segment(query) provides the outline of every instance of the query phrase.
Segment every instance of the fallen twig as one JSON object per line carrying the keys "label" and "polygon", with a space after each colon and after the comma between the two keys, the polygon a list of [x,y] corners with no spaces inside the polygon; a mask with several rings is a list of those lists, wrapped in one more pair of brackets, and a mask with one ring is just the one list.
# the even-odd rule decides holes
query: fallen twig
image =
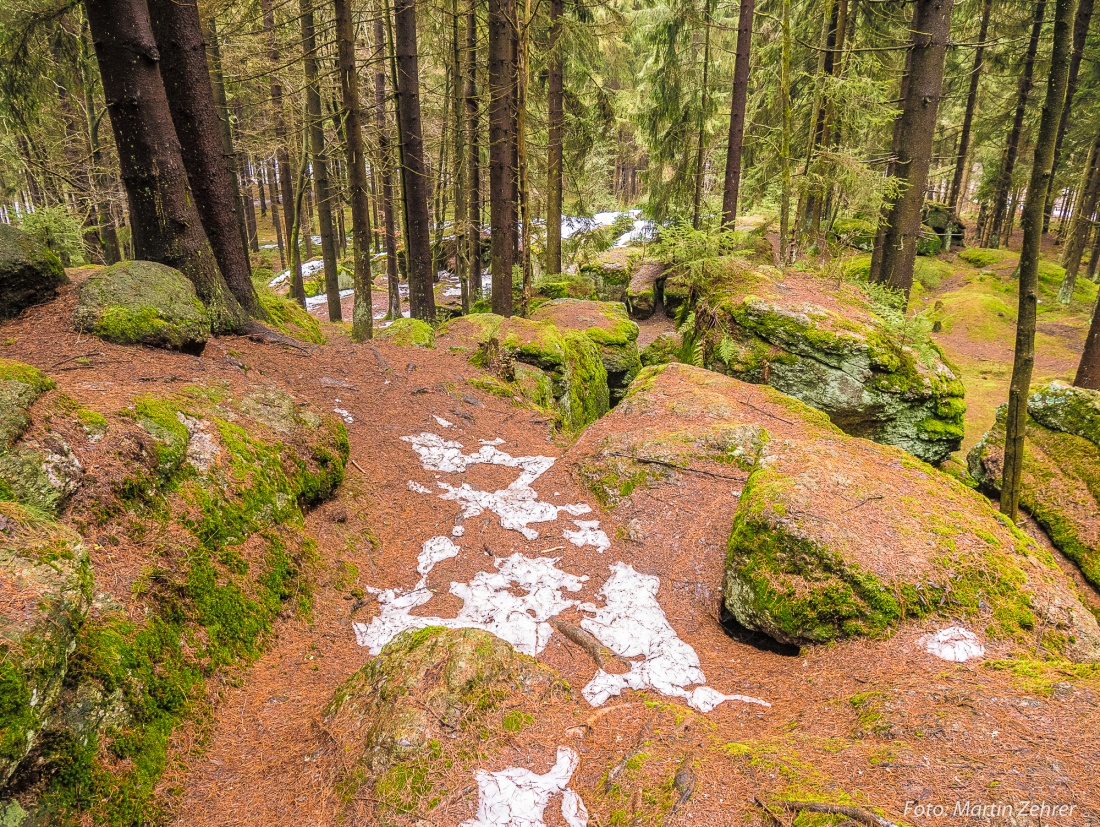
{"label": "fallen twig", "polygon": [[273,330],[253,320],[249,325],[245,335],[248,339],[255,342],[279,344],[288,347],[307,353],[311,352],[313,348],[302,344],[290,337]]}
{"label": "fallen twig", "polygon": [[[624,674],[630,671],[630,664],[601,643],[590,633],[580,627],[556,617],[550,620],[551,625],[567,638],[576,644],[588,654],[598,668],[610,674]],[[608,668],[610,664],[614,664],[619,671]]]}
{"label": "fallen twig", "polygon": [[694,791],[696,783],[696,777],[692,769],[692,765],[694,758],[693,754],[689,752],[682,761],[673,781],[673,787],[679,794],[666,816],[663,823],[668,825],[675,816],[680,807],[684,805],[691,797]]}
{"label": "fallen twig", "polygon": [[349,458],[349,463],[355,467],[360,473],[366,476],[366,473],[362,467],[353,459]]}
{"label": "fallen twig", "polygon": [[608,455],[621,458],[626,458],[641,463],[658,465],[676,470],[702,474],[716,478],[730,480],[740,482],[744,482],[744,477],[738,477],[720,474],[702,469],[693,468],[688,466],[679,466],[673,463],[655,458],[643,457],[617,452],[608,452]]}
{"label": "fallen twig", "polygon": [[784,800],[779,802],[784,808],[795,811],[802,811],[834,815],[842,815],[869,827],[899,827],[894,822],[864,809],[853,806],[815,802],[797,801]]}
{"label": "fallen twig", "polygon": [[865,498],[855,505],[845,510],[843,513],[847,513],[857,509],[870,502],[884,499],[884,495],[876,495]]}
{"label": "fallen twig", "polygon": [[795,423],[777,415],[769,412],[751,403],[741,399],[737,399],[739,403],[751,408],[758,412],[770,417],[791,425],[795,425]]}
{"label": "fallen twig", "polygon": [[772,822],[780,827],[786,827],[783,822],[776,813],[775,813],[762,801],[758,795],[754,795],[753,799],[757,806],[761,808],[765,814],[769,817]]}
{"label": "fallen twig", "polygon": [[47,367],[48,371],[68,362],[83,358],[89,358],[95,356],[102,356],[103,354],[100,350],[67,357]]}

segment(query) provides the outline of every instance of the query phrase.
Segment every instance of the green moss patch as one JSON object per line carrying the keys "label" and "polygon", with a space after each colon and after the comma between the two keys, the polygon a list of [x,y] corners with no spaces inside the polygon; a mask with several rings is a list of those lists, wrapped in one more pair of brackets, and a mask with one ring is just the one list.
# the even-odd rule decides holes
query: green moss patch
{"label": "green moss patch", "polygon": [[271,289],[265,286],[259,286],[256,291],[261,305],[268,315],[268,323],[285,335],[314,344],[325,344],[325,338],[321,330],[318,320],[306,311],[301,305],[285,296],[275,294]]}
{"label": "green moss patch", "polygon": [[435,347],[435,340],[434,331],[429,324],[421,320],[402,318],[394,321],[376,334],[376,338],[392,341],[395,345],[429,348]]}
{"label": "green moss patch", "polygon": [[69,282],[59,257],[25,231],[4,223],[0,228],[0,320],[15,317],[25,308],[51,300],[56,297],[59,288]]}

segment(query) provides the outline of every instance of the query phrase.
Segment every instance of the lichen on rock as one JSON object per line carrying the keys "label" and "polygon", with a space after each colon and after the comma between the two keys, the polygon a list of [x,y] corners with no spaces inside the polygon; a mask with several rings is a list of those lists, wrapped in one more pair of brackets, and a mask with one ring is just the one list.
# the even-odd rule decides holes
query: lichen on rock
{"label": "lichen on rock", "polygon": [[126,345],[143,345],[196,353],[201,352],[210,335],[210,320],[190,281],[179,271],[160,263],[144,261],[121,262],[91,275],[80,286],[78,302],[73,318],[76,330],[94,334],[110,342]]}

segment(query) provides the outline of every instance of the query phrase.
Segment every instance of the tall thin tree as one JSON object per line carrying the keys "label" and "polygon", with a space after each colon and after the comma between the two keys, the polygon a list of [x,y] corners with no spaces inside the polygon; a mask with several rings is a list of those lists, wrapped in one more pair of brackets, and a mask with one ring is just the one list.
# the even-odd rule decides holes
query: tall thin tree
{"label": "tall thin tree", "polygon": [[723,192],[723,225],[731,230],[735,224],[739,193],[748,91],[752,31],[755,7],[755,0],[741,0],[739,9],[731,112]]}
{"label": "tall thin tree", "polygon": [[454,233],[455,239],[454,272],[460,282],[460,295],[463,312],[468,313],[471,307],[471,293],[467,259],[468,255],[467,235],[468,231],[468,200],[466,196],[465,120],[463,55],[465,51],[464,16],[460,14],[459,0],[451,0],[451,13],[453,78],[451,107],[453,120],[452,128],[453,148],[451,163],[454,198]]}
{"label": "tall thin tree", "polygon": [[397,252],[393,184],[393,155],[389,127],[389,117],[387,113],[386,82],[385,36],[382,1],[378,0],[373,26],[373,42],[374,52],[372,60],[375,66],[375,101],[374,112],[377,140],[377,161],[375,167],[381,182],[382,218],[388,289],[388,316],[392,319],[402,318]]}
{"label": "tall thin tree", "polygon": [[564,85],[563,56],[561,42],[564,0],[550,0],[549,12],[550,24],[547,59],[548,63],[547,91],[548,121],[546,223],[546,273],[561,273],[562,267],[561,233],[563,188],[563,128],[564,116],[563,97]]}
{"label": "tall thin tree", "polygon": [[470,281],[475,296],[481,297],[483,293],[482,284],[482,243],[481,158],[480,121],[481,101],[477,85],[478,47],[478,24],[477,11],[480,0],[469,0],[466,21],[465,99],[467,123],[467,187],[468,197],[467,216],[469,223],[469,263]]}
{"label": "tall thin tree", "polygon": [[953,209],[958,209],[964,175],[967,168],[970,139],[984,61],[987,34],[992,7],[992,0],[983,0],[974,59],[970,75],[967,98],[957,151],[956,162],[947,202]]}
{"label": "tall thin tree", "polygon": [[514,29],[516,21],[515,0],[489,0],[489,19],[488,66],[490,98],[489,111],[489,147],[492,303],[493,312],[511,317],[513,308],[512,281],[516,242],[516,178],[514,98],[515,90],[515,46]]}

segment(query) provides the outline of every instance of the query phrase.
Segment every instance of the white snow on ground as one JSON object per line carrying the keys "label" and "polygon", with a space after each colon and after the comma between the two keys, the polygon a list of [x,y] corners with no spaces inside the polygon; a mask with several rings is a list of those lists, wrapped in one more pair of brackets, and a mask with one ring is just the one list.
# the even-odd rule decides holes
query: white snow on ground
{"label": "white snow on ground", "polygon": [[985,650],[977,636],[965,628],[954,626],[942,630],[933,634],[923,636],[919,642],[925,652],[943,660],[951,662],[964,662],[984,656]]}
{"label": "white snow on ground", "polygon": [[644,657],[643,661],[632,661],[630,672],[618,676],[600,670],[581,692],[593,706],[601,706],[609,697],[620,694],[625,688],[640,689],[651,688],[667,696],[684,698],[694,708],[707,712],[725,700],[738,700],[769,706],[764,700],[737,695],[727,696],[703,685],[689,692],[685,687],[706,682],[698,656],[692,647],[680,639],[669,623],[656,598],[660,578],[639,573],[629,565],[619,562],[611,566],[612,575],[599,592],[606,604],[601,608],[585,603],[581,609],[594,615],[581,621],[581,626],[622,658]]}
{"label": "white snow on ground", "polygon": [[568,827],[587,827],[589,814],[579,796],[567,786],[579,762],[577,754],[569,747],[558,747],[556,763],[546,774],[538,775],[525,768],[513,767],[495,773],[479,770],[475,775],[478,785],[479,800],[476,818],[461,823],[460,827],[545,827],[543,816],[551,798],[558,794],[562,794],[561,813]]}
{"label": "white snow on ground", "polygon": [[450,593],[464,601],[455,619],[412,615],[411,611],[430,601],[433,593],[427,586],[427,575],[436,560],[427,565],[430,555],[425,548],[420,557],[422,578],[410,592],[393,589],[376,592],[382,612],[368,623],[353,623],[357,641],[376,655],[395,636],[402,631],[430,626],[442,626],[453,629],[475,628],[487,631],[507,641],[523,654],[536,655],[544,649],[552,633],[552,627],[545,621],[578,603],[563,597],[562,591],[579,592],[586,577],[578,577],[557,568],[558,558],[529,558],[517,553],[505,559],[496,559],[496,572],[478,572],[470,583],[451,582]]}
{"label": "white snow on ground", "polygon": [[573,544],[580,547],[587,545],[594,546],[599,554],[610,548],[611,543],[605,532],[599,529],[599,520],[590,521],[572,520],[579,530],[571,530],[567,529],[563,531],[563,536]]}
{"label": "white snow on ground", "polygon": [[453,427],[453,423],[437,415],[433,415],[433,417],[440,426],[444,428],[449,428]]}
{"label": "white snow on ground", "polygon": [[[323,259],[314,259],[302,263],[302,271],[303,279],[308,278],[322,270],[324,266]],[[288,269],[276,275],[269,283],[269,286],[273,288],[277,287],[285,283],[290,279],[291,271]]]}
{"label": "white snow on ground", "polygon": [[354,423],[354,417],[346,410],[339,407],[334,407],[333,412],[340,416],[343,421],[347,424],[351,424]]}
{"label": "white snow on ground", "polygon": [[431,490],[425,486],[417,482],[410,480],[407,484],[408,489],[416,493],[425,494],[432,494]]}
{"label": "white snow on ground", "polygon": [[[327,294],[322,293],[316,296],[306,298],[306,309],[311,310],[327,303]],[[354,295],[355,290],[351,288],[339,291],[339,296],[341,301],[346,298]]]}
{"label": "white snow on ground", "polygon": [[[681,698],[699,711],[708,712],[726,700],[771,706],[761,699],[740,695],[726,695],[708,686],[695,650],[677,636],[657,600],[660,578],[642,574],[620,561],[610,566],[611,576],[601,587],[602,607],[567,598],[563,592],[578,592],[587,579],[558,569],[559,558],[541,557],[529,558],[520,553],[495,561],[496,572],[478,572],[469,583],[451,582],[449,591],[464,602],[456,617],[449,619],[411,614],[434,596],[427,584],[428,575],[438,562],[459,555],[459,548],[447,537],[433,537],[424,543],[418,561],[419,582],[410,591],[371,589],[379,601],[380,613],[368,623],[353,623],[357,642],[376,654],[400,631],[434,625],[450,628],[479,628],[497,635],[525,654],[536,655],[546,647],[553,630],[547,620],[574,606],[589,614],[580,625],[618,655],[631,661],[630,672],[618,676],[599,670],[581,693],[595,707],[628,688],[639,690],[649,688],[667,696]],[[458,474],[479,463],[519,468],[519,476],[508,488],[489,493],[464,483],[459,488],[437,480],[443,499],[459,501],[463,506],[462,520],[489,510],[498,515],[502,527],[518,531],[531,541],[539,536],[528,524],[556,520],[560,511],[576,516],[592,510],[583,504],[557,506],[540,500],[531,485],[555,463],[553,457],[535,456],[514,457],[482,439],[479,450],[464,454],[462,444],[428,432],[401,438],[412,445],[425,470]],[[563,536],[576,546],[593,546],[601,553],[612,545],[596,520],[572,520],[578,529],[564,529]],[[484,824],[535,825],[542,821],[505,821]],[[410,480],[410,490],[426,492],[421,485]]]}

